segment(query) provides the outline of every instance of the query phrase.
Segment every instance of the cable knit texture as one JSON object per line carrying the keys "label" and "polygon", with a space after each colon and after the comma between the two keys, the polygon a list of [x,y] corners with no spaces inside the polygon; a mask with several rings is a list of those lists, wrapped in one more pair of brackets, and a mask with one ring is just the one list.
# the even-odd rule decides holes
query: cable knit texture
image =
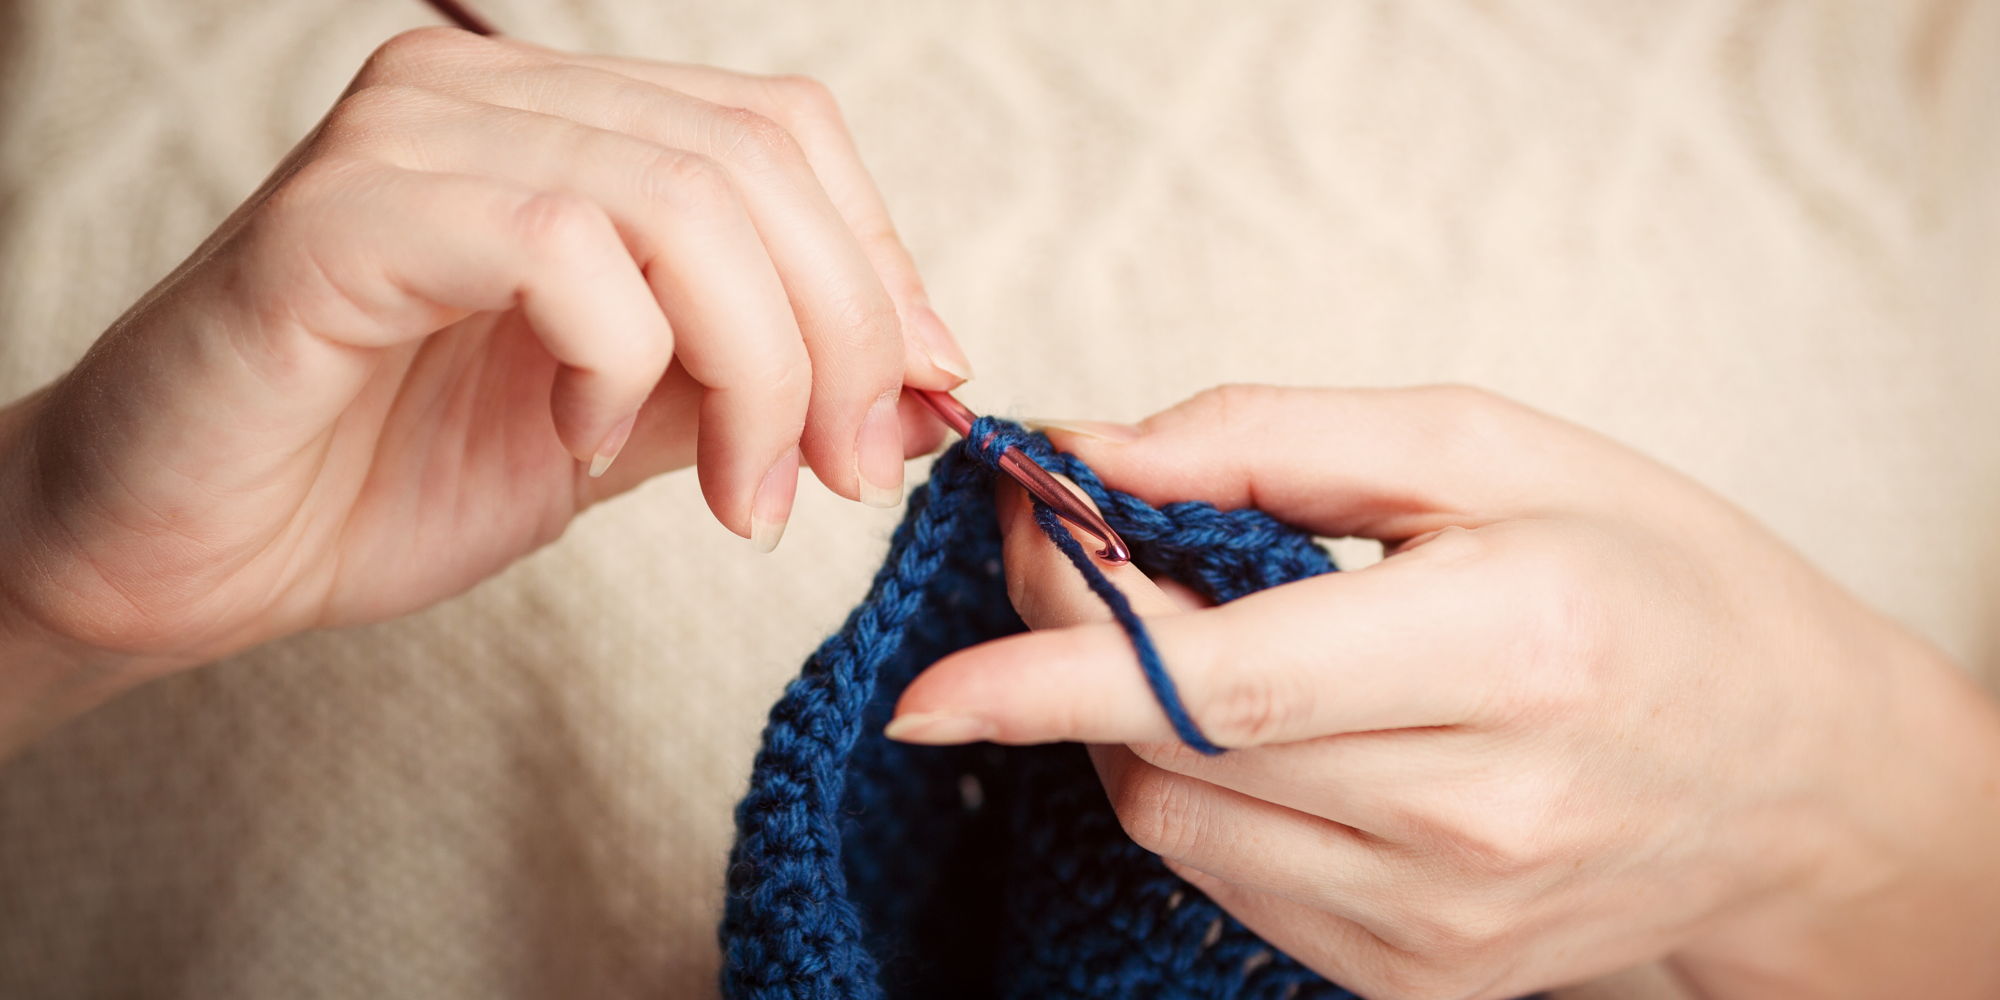
{"label": "cable knit texture", "polygon": [[[1007,600],[993,495],[994,461],[1010,445],[1080,484],[1133,549],[1136,562],[1151,573],[1170,575],[1218,602],[1334,569],[1332,560],[1311,538],[1256,510],[1223,511],[1202,502],[1173,503],[1159,509],[1103,485],[1086,465],[1012,424],[984,417],[936,465],[930,482],[916,491],[867,598],[811,658],[771,713],[748,793],[739,806],[723,932],[725,994],[735,1000],[863,1000],[867,998],[1329,998],[1353,996],[1273,950],[1124,836],[1080,745],[939,748],[896,744],[880,735],[900,691],[924,668],[949,652],[1023,629]],[[1179,705],[1168,674],[1147,675],[1163,705]],[[1053,518],[1037,518],[1051,538],[1081,550]],[[1191,726],[1183,730],[1191,745],[1208,745]]]}

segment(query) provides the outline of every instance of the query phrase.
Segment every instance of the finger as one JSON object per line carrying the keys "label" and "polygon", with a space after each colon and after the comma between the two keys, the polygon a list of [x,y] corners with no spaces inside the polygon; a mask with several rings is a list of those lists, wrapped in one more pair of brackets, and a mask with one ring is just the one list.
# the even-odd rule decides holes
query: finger
{"label": "finger", "polygon": [[573,62],[613,71],[727,106],[747,108],[780,123],[796,138],[831,200],[860,243],[897,308],[906,339],[906,382],[924,388],[948,389],[972,376],[970,361],[931,304],[912,255],[898,235],[882,195],[866,168],[831,90],[813,79],[799,76],[758,76],[699,66],[592,55],[564,55]]}
{"label": "finger", "polygon": [[[1212,742],[1227,747],[1259,746],[1348,732],[1459,724],[1472,719],[1493,697],[1514,658],[1523,654],[1527,624],[1546,616],[1529,587],[1497,578],[1482,553],[1491,545],[1470,532],[1459,532],[1363,571],[1322,576],[1266,590],[1215,608],[1146,619],[1151,636],[1193,719]],[[919,742],[1144,742],[1176,739],[1144,682],[1126,635],[1113,625],[1090,624],[1010,636],[951,654],[920,675],[898,702],[898,715],[922,713],[953,739],[907,737]]]}
{"label": "finger", "polygon": [[[242,256],[256,272],[242,287],[273,292],[281,300],[254,303],[251,308],[288,318],[301,334],[341,347],[379,348],[418,339],[472,312],[520,308],[525,320],[560,366],[550,395],[556,437],[570,454],[588,463],[652,392],[673,349],[670,330],[640,272],[604,211],[588,200],[485,177],[413,172],[358,161],[321,160],[290,177],[240,235],[256,247]],[[364,358],[351,358],[348,368],[367,365]]]}
{"label": "finger", "polygon": [[[346,98],[331,120],[326,141],[367,148],[401,167],[455,173],[482,173],[587,199],[609,213],[675,333],[675,355],[680,367],[705,388],[697,419],[683,426],[698,427],[700,480],[708,503],[722,523],[741,535],[772,544],[790,511],[800,437],[810,397],[810,363],[779,277],[727,173],[707,158],[548,115],[483,104],[414,87],[373,87]],[[591,471],[601,475],[613,454]],[[410,123],[392,130],[383,123]]]}
{"label": "finger", "polygon": [[[996,512],[1003,532],[1003,560],[1010,601],[1023,622],[1034,630],[1112,621],[1109,609],[1035,521],[1033,500],[1018,484],[1004,478],[997,487]],[[1175,613],[1195,607],[1163,591],[1134,564],[1113,565],[1100,562],[1096,565],[1108,581],[1126,595],[1136,612],[1143,616]],[[1063,477],[1056,477],[1066,488],[1095,509],[1089,497]],[[1064,523],[1074,537],[1089,546],[1095,542]]]}
{"label": "finger", "polygon": [[[816,178],[795,140],[775,122],[747,110],[727,108],[619,74],[556,61],[504,62],[506,72],[493,72],[478,54],[441,50],[437,58],[475,67],[453,76],[428,71],[429,86],[473,100],[564,117],[597,128],[626,133],[666,147],[700,154],[723,164],[735,184],[785,288],[812,362],[811,398],[801,448],[820,479],[838,493],[882,507],[900,503],[904,455],[896,404],[903,378],[903,340],[895,308],[869,260]],[[506,60],[536,57],[511,48]]]}
{"label": "finger", "polygon": [[[1112,612],[1035,520],[1035,503],[1019,485],[1004,477],[996,487],[996,516],[1002,529],[1005,576],[1010,601],[1016,612],[1030,628],[1045,629],[1112,621]],[[1197,606],[1185,596],[1170,596],[1157,586],[1134,564],[1112,565],[1099,562],[1097,567],[1107,581],[1122,592],[1138,615],[1169,614]],[[937,736],[952,737],[963,731],[965,720],[953,712],[933,713],[922,708],[910,708],[907,698],[885,731],[891,738],[914,742],[932,742]],[[1055,477],[1066,488],[1095,509],[1094,502],[1066,478]],[[1076,530],[1064,523],[1064,528],[1081,541]]]}
{"label": "finger", "polygon": [[1309,815],[1328,819],[1387,841],[1407,842],[1422,835],[1416,824],[1426,819],[1410,809],[1414,789],[1426,790],[1425,798],[1435,797],[1442,788],[1459,785],[1466,761],[1484,759],[1465,741],[1488,738],[1486,733],[1428,729],[1348,733],[1309,740],[1260,746],[1219,755],[1204,754],[1178,742],[1143,742],[1129,748],[1140,760],[1158,768]]}
{"label": "finger", "polygon": [[[1410,789],[1434,781],[1451,766],[1448,753],[1440,753],[1447,736],[1435,729],[1353,733],[1293,743],[1280,743],[1218,755],[1205,753],[1178,741],[1133,744],[1130,751],[1147,764],[1312,816],[1328,819],[1377,835],[1405,834],[1397,810],[1387,807]],[[1035,523],[1028,494],[1008,480],[999,486],[997,512],[1002,525],[1005,571],[1012,606],[1031,629],[1058,628],[1109,620],[1109,611]],[[1132,565],[1100,567],[1142,615],[1172,614],[1201,608],[1191,591],[1169,594]],[[1088,496],[1065,481],[1087,503]],[[1300,781],[1301,774],[1314,775],[1314,781]]]}
{"label": "finger", "polygon": [[1469,527],[1625,496],[1637,459],[1588,432],[1479,390],[1450,386],[1407,389],[1309,389],[1262,386],[1227,386],[1206,391],[1131,428],[1077,421],[1037,422],[1060,447],[1088,461],[1106,482],[1156,504],[1180,500],[1205,500],[1227,509],[1253,506],[1321,535],[1406,540],[1449,526]]}
{"label": "finger", "polygon": [[1142,761],[1122,746],[1092,746],[1091,757],[1122,826],[1136,844],[1167,860],[1191,867],[1246,888],[1266,892],[1356,919],[1366,919],[1370,905],[1394,890],[1395,877],[1368,836],[1335,823],[1157,768]]}
{"label": "finger", "polygon": [[690,431],[698,426],[702,401],[707,390],[676,363],[671,365],[641,409],[629,441],[615,463],[599,477],[585,479],[577,485],[580,503],[592,504],[635,488],[663,471],[681,469],[696,464],[697,439]]}
{"label": "finger", "polygon": [[1264,941],[1319,974],[1363,996],[1398,996],[1390,978],[1397,965],[1395,950],[1360,923],[1339,915],[1280,896],[1239,886],[1193,867],[1169,861],[1168,867]]}
{"label": "finger", "polygon": [[943,423],[920,399],[912,394],[900,397],[898,407],[902,430],[906,458],[914,458],[932,453],[940,449],[949,436]]}

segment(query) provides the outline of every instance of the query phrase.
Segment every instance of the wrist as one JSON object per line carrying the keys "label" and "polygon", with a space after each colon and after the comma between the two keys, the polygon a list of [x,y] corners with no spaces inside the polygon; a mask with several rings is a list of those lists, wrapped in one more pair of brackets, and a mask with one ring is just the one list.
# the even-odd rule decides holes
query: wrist
{"label": "wrist", "polygon": [[136,684],[136,673],[120,658],[78,650],[50,639],[20,620],[11,608],[0,608],[0,761],[7,758],[52,729]]}
{"label": "wrist", "polygon": [[1940,999],[2000,996],[2000,854],[1991,847],[2000,834],[2000,712],[1991,697],[1929,646],[1899,632],[1887,645],[1888,685],[1870,703],[1864,730],[1827,732],[1831,755],[1847,759],[1827,800],[1807,806],[1784,853],[1809,859],[1796,880],[1717,920],[1701,937],[1672,956],[1673,967],[1699,995],[1713,999],[1922,996]]}
{"label": "wrist", "polygon": [[33,556],[31,517],[35,510],[33,445],[28,434],[29,417],[41,393],[0,409],[0,760],[4,760],[42,734],[135,684],[142,666],[132,658],[89,648],[65,639],[43,626],[28,609],[34,604],[24,598],[24,589],[34,585],[36,560]]}

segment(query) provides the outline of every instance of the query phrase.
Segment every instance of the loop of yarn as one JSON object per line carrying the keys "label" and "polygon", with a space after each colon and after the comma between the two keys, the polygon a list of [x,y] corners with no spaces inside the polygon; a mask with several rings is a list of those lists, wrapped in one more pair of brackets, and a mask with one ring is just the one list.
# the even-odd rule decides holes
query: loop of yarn
{"label": "loop of yarn", "polygon": [[[1054,510],[1038,500],[1033,501],[1035,523],[1084,578],[1090,590],[1105,604],[1133,647],[1145,680],[1178,737],[1188,746],[1205,755],[1219,755],[1224,749],[1207,739],[1189,713],[1145,625],[1124,594],[1108,580],[1101,569],[1066,528]],[[1008,449],[1032,446],[1034,437],[1023,429],[989,416],[979,418],[967,432],[968,449],[990,468],[998,473],[1000,456]]]}
{"label": "loop of yarn", "polygon": [[[880,736],[898,694],[921,670],[950,652],[1024,629],[1007,599],[993,496],[994,463],[1011,446],[1084,489],[1148,573],[1171,576],[1217,602],[1334,569],[1312,538],[1253,510],[1223,511],[1199,502],[1152,506],[1105,486],[1086,465],[1015,425],[984,417],[934,465],[929,483],[917,489],[866,598],[813,655],[772,711],[737,818],[722,931],[724,994],[734,1000],[854,1000],[1158,998],[1162,1000],[1341,1000],[1354,996],[1274,950],[1126,838],[1083,749],[1074,745],[913,747]],[[1085,569],[1096,569],[1060,522],[1038,508],[1037,523]],[[1170,716],[1184,714],[1163,667],[1148,679]],[[1150,645],[1142,626],[1128,630],[1144,667]]]}

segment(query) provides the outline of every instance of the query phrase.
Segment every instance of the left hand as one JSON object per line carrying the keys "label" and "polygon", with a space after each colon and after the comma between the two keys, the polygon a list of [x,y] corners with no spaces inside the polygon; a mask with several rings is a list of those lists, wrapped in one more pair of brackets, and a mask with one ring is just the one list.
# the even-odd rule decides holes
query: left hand
{"label": "left hand", "polygon": [[1032,632],[961,651],[929,669],[904,693],[891,734],[917,743],[1085,741],[1128,834],[1274,945],[1369,998],[1510,998],[1664,957],[1703,996],[1994,996],[2000,989],[2000,869],[1990,847],[2000,836],[2000,728],[1992,702],[1919,639],[1857,602],[1747,517],[1694,483],[1584,430],[1469,390],[1324,391],[1233,388],[1207,393],[1135,427],[1052,434],[1114,485],[1154,503],[1190,499],[1261,508],[1320,535],[1380,538],[1389,553],[1379,566],[1292,583],[1212,609],[1130,567],[1106,570],[1142,613],[1198,725],[1231,753],[1206,758],[1178,743],[1137,671],[1128,642],[1013,494],[1003,505],[1009,592]]}

